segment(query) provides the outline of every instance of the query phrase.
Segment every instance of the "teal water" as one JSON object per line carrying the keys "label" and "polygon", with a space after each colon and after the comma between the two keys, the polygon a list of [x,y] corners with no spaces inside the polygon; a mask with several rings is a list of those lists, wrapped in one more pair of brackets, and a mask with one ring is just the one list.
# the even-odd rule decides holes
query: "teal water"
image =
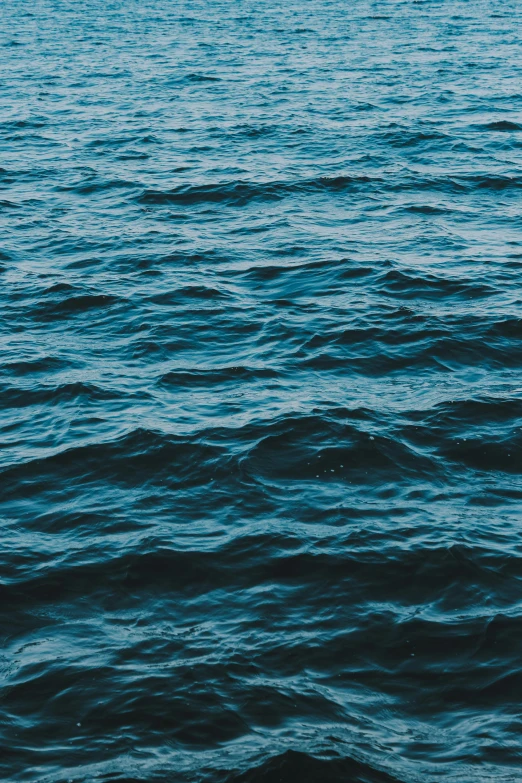
{"label": "teal water", "polygon": [[517,2],[380,0],[285,2],[4,0],[0,12],[0,503],[0,778],[8,783],[139,783],[502,783],[522,781],[522,535],[522,233],[522,118],[521,11]]}

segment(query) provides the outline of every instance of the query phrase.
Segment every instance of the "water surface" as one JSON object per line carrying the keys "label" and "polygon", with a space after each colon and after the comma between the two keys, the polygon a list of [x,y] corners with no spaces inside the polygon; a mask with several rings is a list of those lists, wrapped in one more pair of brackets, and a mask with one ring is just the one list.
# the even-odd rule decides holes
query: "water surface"
{"label": "water surface", "polygon": [[149,783],[502,783],[522,781],[522,536],[522,233],[522,85],[520,5],[486,0],[220,1],[4,0],[0,12],[0,330],[0,635],[0,777],[8,783]]}

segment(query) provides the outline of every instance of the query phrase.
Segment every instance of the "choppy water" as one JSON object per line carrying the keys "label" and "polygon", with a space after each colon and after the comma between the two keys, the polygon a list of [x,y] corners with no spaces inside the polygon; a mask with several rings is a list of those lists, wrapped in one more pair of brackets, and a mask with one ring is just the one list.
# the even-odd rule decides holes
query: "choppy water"
{"label": "choppy water", "polygon": [[0,13],[1,130],[1,341],[0,776],[4,781],[219,783],[405,783],[522,781],[522,460],[522,168],[522,13],[517,2],[380,0],[135,2],[4,0]]}

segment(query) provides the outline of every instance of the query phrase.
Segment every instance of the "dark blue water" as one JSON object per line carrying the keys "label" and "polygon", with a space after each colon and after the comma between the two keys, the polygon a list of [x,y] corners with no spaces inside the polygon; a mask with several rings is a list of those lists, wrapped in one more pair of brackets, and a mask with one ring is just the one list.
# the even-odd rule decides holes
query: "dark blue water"
{"label": "dark blue water", "polygon": [[147,1],[4,0],[0,12],[1,357],[0,362],[0,779],[7,781],[103,783],[502,783],[522,781],[522,59],[522,13],[518,2],[431,0]]}

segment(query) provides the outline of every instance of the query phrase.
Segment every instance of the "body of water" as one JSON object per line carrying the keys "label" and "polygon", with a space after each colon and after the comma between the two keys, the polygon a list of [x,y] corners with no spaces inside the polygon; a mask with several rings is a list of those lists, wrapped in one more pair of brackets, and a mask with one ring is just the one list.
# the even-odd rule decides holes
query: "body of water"
{"label": "body of water", "polygon": [[0,358],[0,778],[11,783],[501,783],[522,782],[522,475],[522,14],[518,3],[480,0],[143,1],[4,0],[0,13]]}

